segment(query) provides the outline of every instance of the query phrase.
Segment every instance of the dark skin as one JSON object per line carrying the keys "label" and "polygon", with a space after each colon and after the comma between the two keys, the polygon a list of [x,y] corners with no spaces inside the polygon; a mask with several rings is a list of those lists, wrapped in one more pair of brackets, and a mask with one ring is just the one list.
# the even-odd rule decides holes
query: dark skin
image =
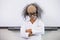
{"label": "dark skin", "polygon": [[[35,18],[36,14],[35,15],[36,11],[36,7],[34,5],[30,5],[27,9],[28,15],[29,13],[30,21],[32,24],[36,21],[37,18]],[[25,31],[29,33],[29,36],[28,34],[29,37],[32,36],[32,29],[28,29]]]}

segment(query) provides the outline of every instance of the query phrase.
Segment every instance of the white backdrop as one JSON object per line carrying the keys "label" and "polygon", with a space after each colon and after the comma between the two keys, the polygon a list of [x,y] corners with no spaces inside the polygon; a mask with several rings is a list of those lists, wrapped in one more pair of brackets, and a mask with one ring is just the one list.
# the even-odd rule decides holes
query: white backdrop
{"label": "white backdrop", "polygon": [[60,0],[0,0],[0,26],[20,26],[21,22],[20,23],[21,19],[21,14],[23,10],[23,9],[27,4],[34,3],[34,2],[38,4],[40,7],[41,5],[42,10],[43,8],[44,14],[44,15],[42,19],[43,19],[45,26],[60,26]]}

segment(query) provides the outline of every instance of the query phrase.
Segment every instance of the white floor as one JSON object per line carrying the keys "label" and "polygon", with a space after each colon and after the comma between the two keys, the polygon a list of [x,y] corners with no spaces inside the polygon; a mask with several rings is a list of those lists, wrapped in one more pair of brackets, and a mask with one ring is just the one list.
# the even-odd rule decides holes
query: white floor
{"label": "white floor", "polygon": [[19,40],[19,32],[17,31],[10,31],[7,29],[0,29],[0,40]]}
{"label": "white floor", "polygon": [[60,40],[60,29],[56,31],[46,31],[44,37],[43,35],[43,40]]}
{"label": "white floor", "polygon": [[[17,31],[11,31],[7,29],[0,29],[0,40],[21,40],[19,36],[20,36],[19,33],[21,32]],[[60,40],[60,29],[57,31],[46,31],[43,37],[42,36],[43,40]]]}

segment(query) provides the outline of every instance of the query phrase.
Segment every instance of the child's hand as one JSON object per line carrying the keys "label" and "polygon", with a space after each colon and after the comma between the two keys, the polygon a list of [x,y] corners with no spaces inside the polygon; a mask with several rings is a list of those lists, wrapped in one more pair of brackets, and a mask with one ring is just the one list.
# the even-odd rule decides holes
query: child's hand
{"label": "child's hand", "polygon": [[29,33],[29,36],[28,34],[29,37],[32,36],[32,29],[28,29],[25,31]]}

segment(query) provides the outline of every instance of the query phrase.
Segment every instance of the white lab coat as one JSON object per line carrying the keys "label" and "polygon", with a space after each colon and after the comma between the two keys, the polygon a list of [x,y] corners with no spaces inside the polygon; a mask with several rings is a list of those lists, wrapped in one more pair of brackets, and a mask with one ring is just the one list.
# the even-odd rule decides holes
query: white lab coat
{"label": "white lab coat", "polygon": [[[41,40],[42,33],[43,35],[44,33],[44,25],[42,21],[40,21],[42,20],[37,18],[37,19],[33,24],[29,21],[30,19],[28,15],[26,18],[26,20],[22,21],[21,22],[21,27],[20,36],[21,40]],[[36,34],[30,37],[28,37],[28,33],[25,32],[26,29],[27,29],[31,28],[32,30],[32,34]]]}

